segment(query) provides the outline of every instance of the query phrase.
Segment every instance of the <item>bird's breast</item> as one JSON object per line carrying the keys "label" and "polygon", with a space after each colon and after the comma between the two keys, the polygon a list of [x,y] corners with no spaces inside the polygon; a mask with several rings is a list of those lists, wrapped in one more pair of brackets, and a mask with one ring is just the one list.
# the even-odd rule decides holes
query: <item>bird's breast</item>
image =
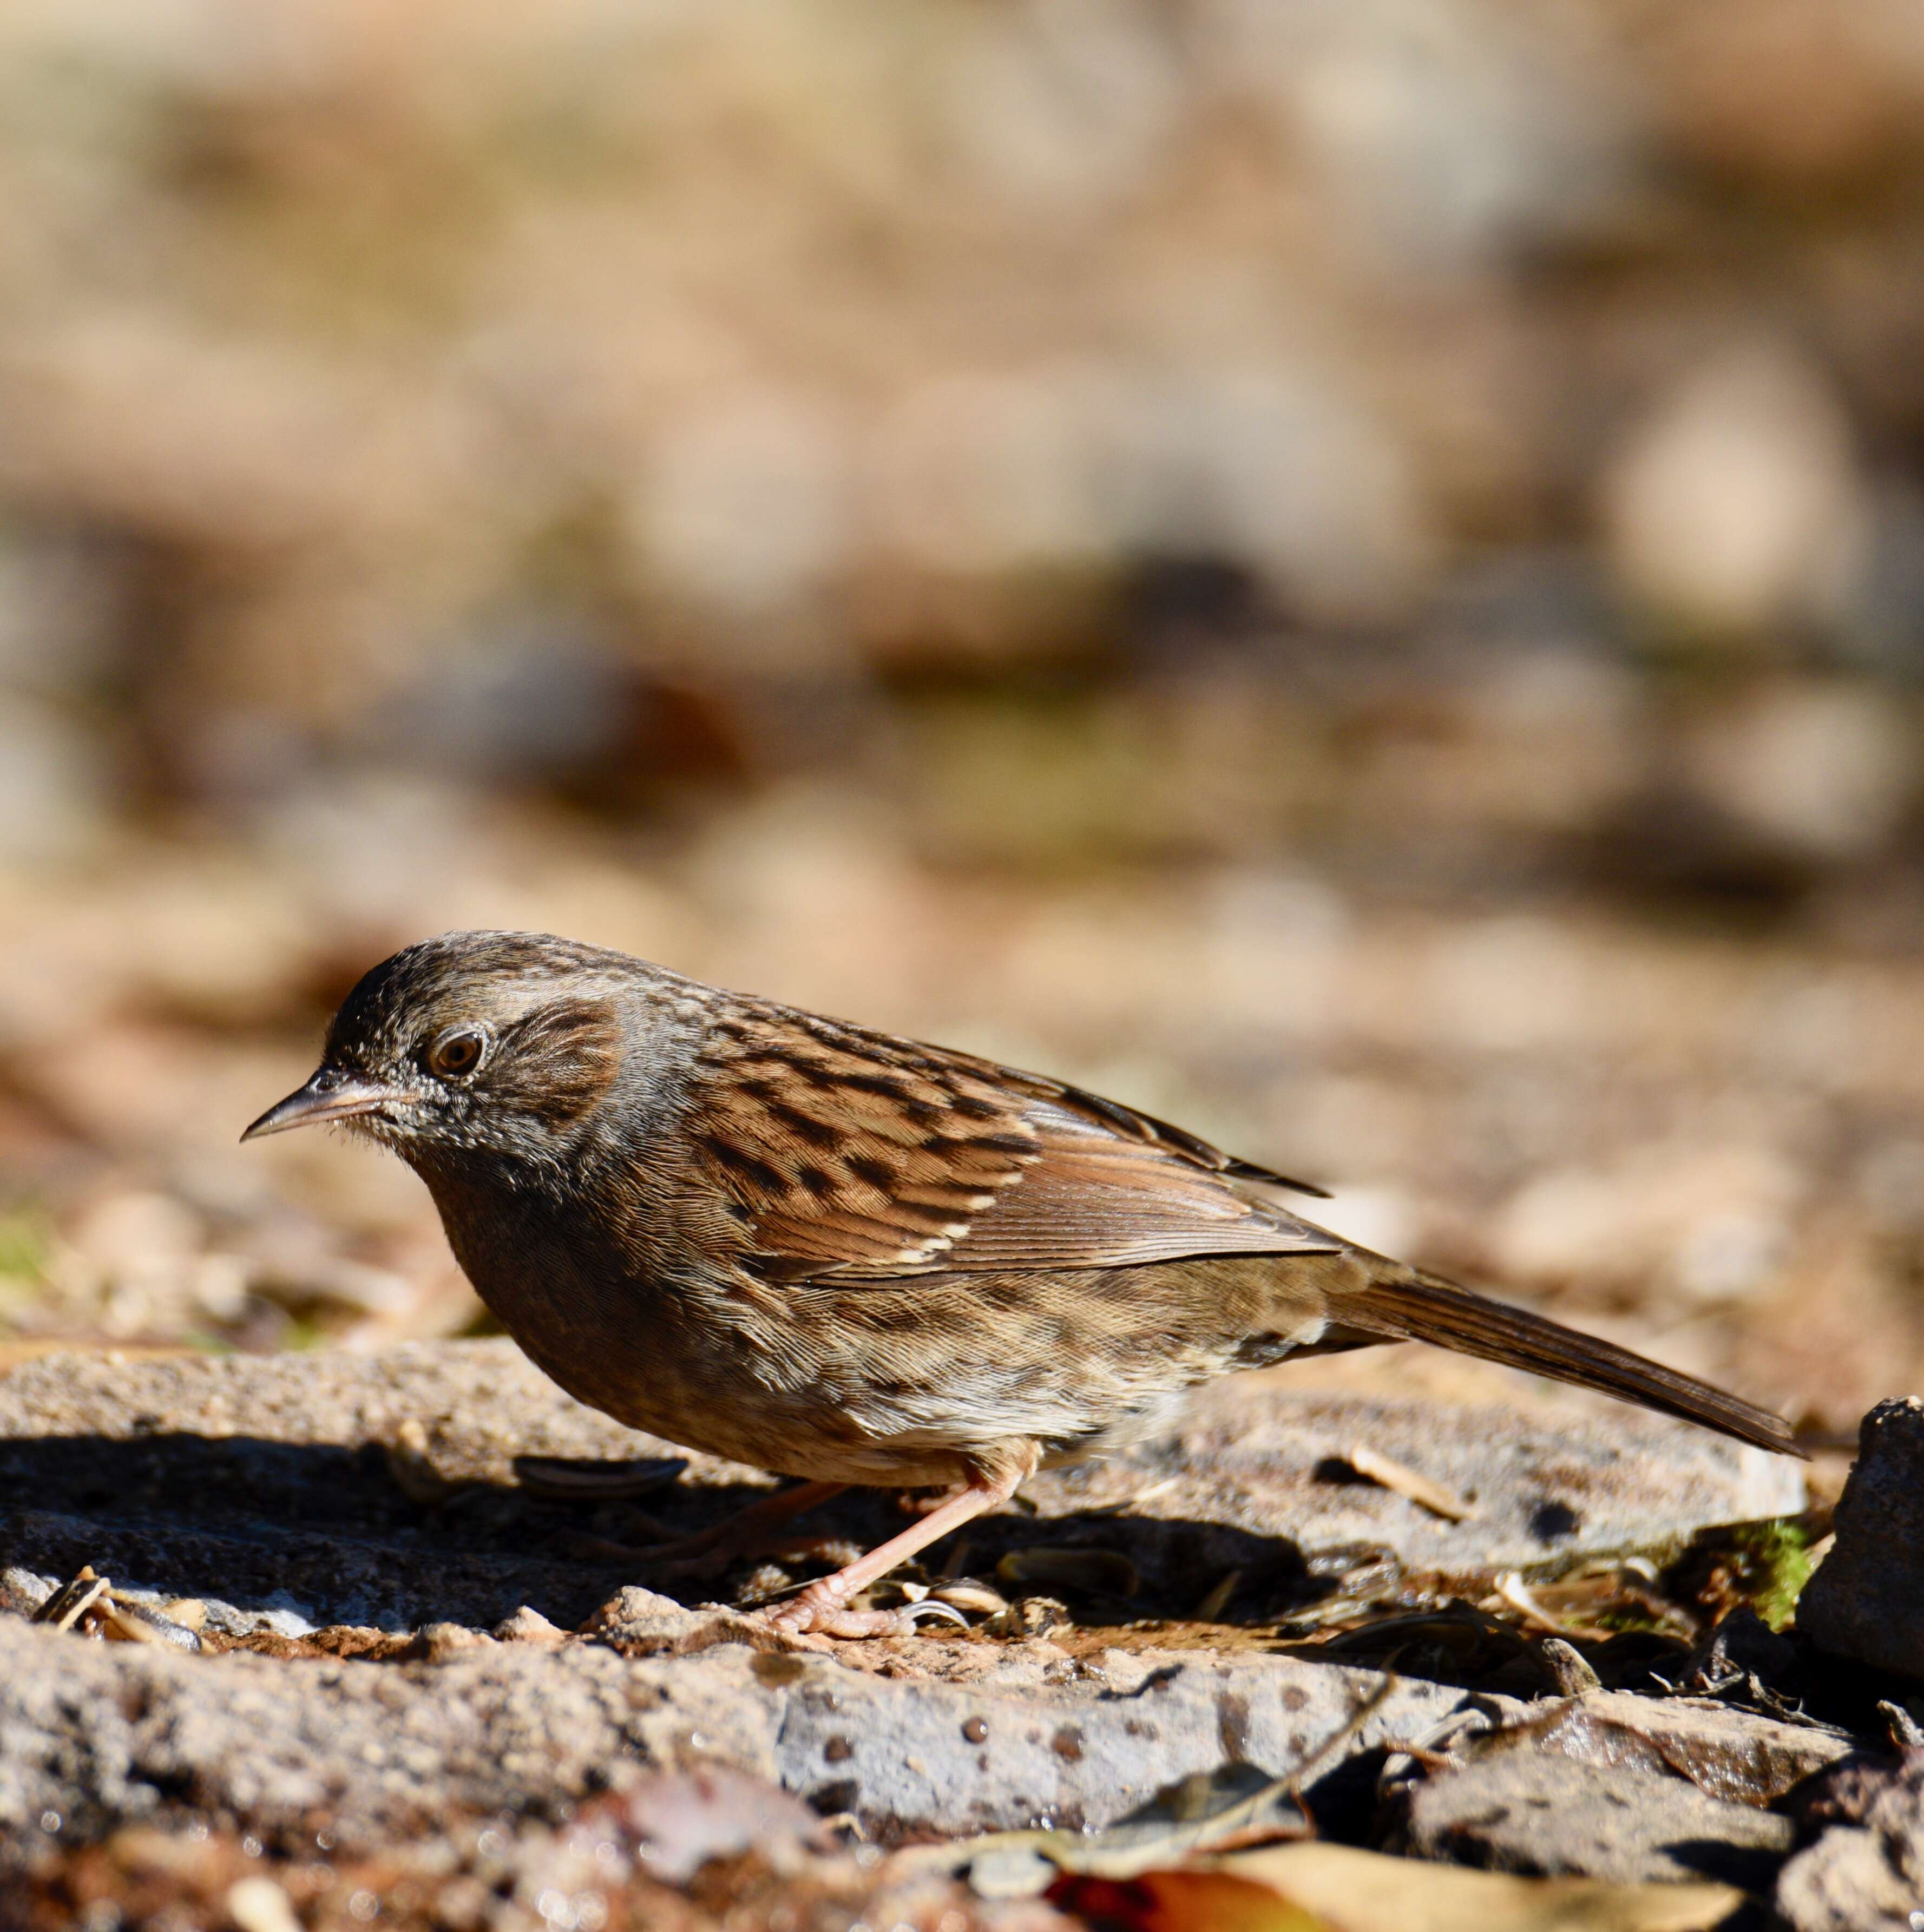
{"label": "bird's breast", "polygon": [[820,1479],[909,1484],[957,1480],[993,1445],[1023,1441],[1046,1444],[1052,1460],[1136,1425],[1182,1388],[1232,1367],[1253,1324],[1235,1288],[1270,1272],[1264,1261],[1212,1264],[1205,1280],[1178,1264],[1063,1274],[952,1275],[856,1282],[765,1282],[680,1247],[617,1238],[530,1192],[509,1195],[431,1181],[454,1252],[485,1303],[536,1364],[578,1400],[668,1441],[752,1464]]}

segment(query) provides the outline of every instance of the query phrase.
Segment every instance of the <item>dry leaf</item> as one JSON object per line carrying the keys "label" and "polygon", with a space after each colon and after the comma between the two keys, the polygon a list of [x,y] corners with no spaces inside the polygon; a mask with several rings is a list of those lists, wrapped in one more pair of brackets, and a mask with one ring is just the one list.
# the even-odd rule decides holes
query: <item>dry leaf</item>
{"label": "dry leaf", "polygon": [[902,1856],[911,1861],[967,1869],[971,1887],[983,1896],[1004,1898],[1040,1894],[1063,1871],[1125,1882],[1150,1869],[1170,1867],[1199,1852],[1304,1835],[1312,1828],[1295,1791],[1298,1774],[1273,1780],[1251,1765],[1224,1765],[1210,1772],[1196,1773],[1164,1787],[1151,1802],[1117,1824],[1094,1833],[1061,1828],[1004,1832]]}
{"label": "dry leaf", "polygon": [[1440,1516],[1454,1522],[1469,1520],[1475,1514],[1473,1506],[1445,1485],[1370,1448],[1359,1444],[1348,1452],[1345,1459],[1361,1475]]}
{"label": "dry leaf", "polygon": [[1210,1623],[1219,1619],[1241,1580],[1243,1572],[1239,1568],[1227,1571],[1209,1591],[1190,1614],[1196,1622]]}
{"label": "dry leaf", "polygon": [[1496,1580],[1495,1598],[1520,1614],[1530,1626],[1550,1634],[1580,1637],[1594,1641],[1606,1641],[1613,1633],[1600,1627],[1588,1624],[1576,1619],[1561,1620],[1535,1598],[1517,1572],[1505,1572]]}
{"label": "dry leaf", "polygon": [[1310,1913],[1265,1884],[1219,1870],[1157,1871],[1127,1882],[1084,1876],[1064,1876],[1049,1890],[1049,1901],[1061,1910],[1092,1924],[1123,1928],[1124,1932],[1337,1932],[1331,1922]]}
{"label": "dry leaf", "polygon": [[[1620,1884],[1593,1880],[1529,1878],[1434,1864],[1321,1843],[1283,1844],[1212,1861],[1211,1873],[1265,1885],[1303,1916],[1298,1922],[1336,1932],[1703,1932],[1718,1924],[1742,1903],[1742,1894],[1733,1887],[1708,1883]],[[1210,1932],[1292,1922],[1186,1917],[1153,1922],[1187,1932]]]}

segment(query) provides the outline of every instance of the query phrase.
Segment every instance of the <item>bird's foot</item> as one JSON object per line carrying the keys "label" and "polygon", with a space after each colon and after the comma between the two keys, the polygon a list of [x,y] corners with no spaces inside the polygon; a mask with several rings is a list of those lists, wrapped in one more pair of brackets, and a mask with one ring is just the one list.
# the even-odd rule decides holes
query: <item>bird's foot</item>
{"label": "bird's foot", "polygon": [[883,1544],[827,1576],[818,1579],[791,1599],[762,1613],[771,1629],[794,1635],[855,1637],[912,1634],[924,1618],[941,1618],[966,1628],[966,1621],[954,1606],[924,1594],[896,1610],[860,1610],[849,1607],[854,1598],[904,1562],[988,1509],[1007,1501],[1019,1480],[1034,1467],[1034,1454],[998,1479],[977,1478],[952,1494],[915,1522]]}
{"label": "bird's foot", "polygon": [[825,1579],[811,1585],[791,1600],[757,1612],[771,1628],[791,1636],[809,1635],[845,1639],[916,1634],[923,1623],[945,1622],[966,1629],[966,1618],[951,1605],[928,1598],[887,1610],[851,1608],[842,1593],[828,1586],[834,1580]]}

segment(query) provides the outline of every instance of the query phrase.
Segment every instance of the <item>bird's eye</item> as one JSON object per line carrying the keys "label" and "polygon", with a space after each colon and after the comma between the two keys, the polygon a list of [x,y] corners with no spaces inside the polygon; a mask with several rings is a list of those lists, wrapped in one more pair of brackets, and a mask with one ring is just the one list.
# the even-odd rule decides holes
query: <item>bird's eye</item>
{"label": "bird's eye", "polygon": [[459,1078],[476,1071],[484,1058],[485,1042],[483,1035],[474,1028],[461,1028],[443,1034],[431,1046],[426,1057],[430,1071],[443,1078]]}

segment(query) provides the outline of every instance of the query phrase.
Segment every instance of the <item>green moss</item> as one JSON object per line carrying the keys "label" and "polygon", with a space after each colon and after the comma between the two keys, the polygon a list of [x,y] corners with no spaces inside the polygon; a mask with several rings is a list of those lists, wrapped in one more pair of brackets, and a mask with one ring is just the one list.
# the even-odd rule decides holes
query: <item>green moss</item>
{"label": "green moss", "polygon": [[1772,1630],[1781,1630],[1792,1621],[1798,1600],[1814,1569],[1811,1553],[1814,1541],[1808,1522],[1800,1517],[1789,1517],[1740,1526],[1733,1536],[1734,1545],[1748,1560],[1745,1582],[1753,1609]]}
{"label": "green moss", "polygon": [[290,1318],[280,1336],[278,1346],[283,1352],[308,1352],[328,1346],[333,1337],[326,1324],[307,1317],[297,1316]]}
{"label": "green moss", "polygon": [[29,1206],[0,1213],[0,1322],[36,1298],[44,1287],[52,1249],[51,1226],[39,1209]]}
{"label": "green moss", "polygon": [[29,1207],[0,1214],[0,1284],[19,1280],[37,1282],[43,1279],[51,1246],[51,1232],[44,1215],[37,1208]]}
{"label": "green moss", "polygon": [[1618,1635],[1674,1636],[1674,1624],[1646,1607],[1633,1601],[1625,1601],[1595,1610],[1585,1619],[1595,1628]]}

